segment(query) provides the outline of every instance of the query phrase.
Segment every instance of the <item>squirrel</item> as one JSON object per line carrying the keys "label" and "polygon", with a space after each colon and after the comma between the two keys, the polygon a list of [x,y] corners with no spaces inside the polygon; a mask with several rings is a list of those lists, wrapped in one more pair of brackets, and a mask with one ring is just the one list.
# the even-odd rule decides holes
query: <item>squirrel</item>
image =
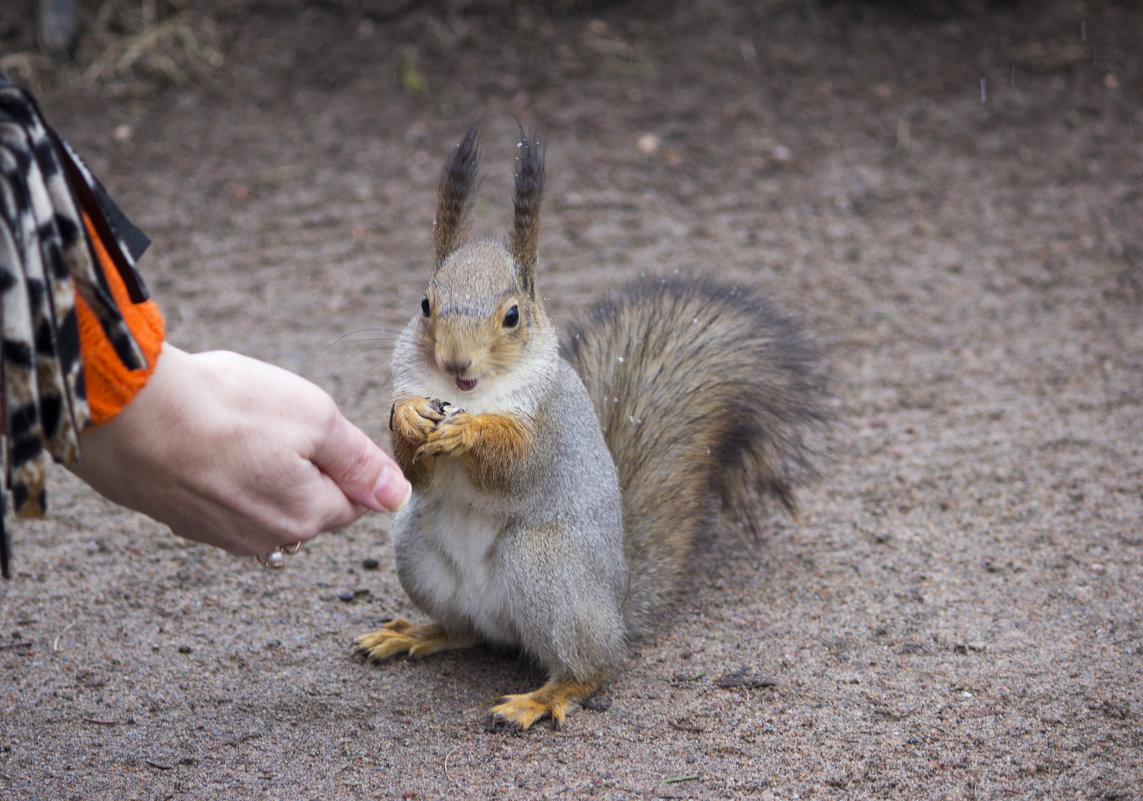
{"label": "squirrel", "polygon": [[629,641],[645,633],[666,608],[693,541],[712,529],[720,508],[743,510],[754,494],[767,493],[796,514],[794,488],[814,474],[806,434],[824,418],[818,370],[804,336],[791,320],[753,293],[709,279],[672,278],[640,281],[597,305],[585,319],[570,326],[562,346],[537,291],[538,233],[545,172],[543,147],[521,128],[514,188],[514,222],[506,242],[468,241],[466,221],[478,182],[480,120],[470,127],[441,171],[433,231],[436,261],[421,308],[399,337],[392,356],[391,442],[395,457],[414,487],[411,501],[394,519],[393,539],[397,574],[410,599],[435,622],[414,624],[400,617],[357,639],[357,650],[375,661],[406,653],[412,657],[484,643],[523,651],[547,670],[548,681],[534,692],[504,696],[490,711],[490,725],[527,728],[544,717],[561,726],[571,703],[589,699],[620,666]]}

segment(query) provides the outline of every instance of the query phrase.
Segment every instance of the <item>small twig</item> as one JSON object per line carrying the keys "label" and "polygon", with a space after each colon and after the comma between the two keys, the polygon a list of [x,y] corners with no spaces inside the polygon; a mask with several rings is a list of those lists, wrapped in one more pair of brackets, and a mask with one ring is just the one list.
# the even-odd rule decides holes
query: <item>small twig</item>
{"label": "small twig", "polygon": [[31,647],[34,645],[34,641],[28,640],[20,640],[22,641],[17,641],[5,643],[0,643],[0,650],[4,650],[18,648]]}
{"label": "small twig", "polygon": [[58,652],[59,643],[64,634],[65,634],[75,626],[76,626],[79,620],[74,620],[66,625],[56,636],[53,641],[52,648],[52,652],[54,653]]}
{"label": "small twig", "polygon": [[83,716],[82,720],[86,722],[98,725],[111,726],[120,725],[120,721],[99,719]]}
{"label": "small twig", "polygon": [[174,766],[155,762],[146,758],[144,761],[147,765],[156,769],[165,771],[172,770]]}
{"label": "small twig", "polygon": [[663,784],[671,784],[699,780],[700,776],[696,773],[691,775],[686,775],[678,776],[666,779],[661,782]]}
{"label": "small twig", "polygon": [[449,760],[452,755],[457,749],[455,747],[447,753],[444,759],[443,768],[447,780],[461,790],[461,785],[453,779],[449,771]]}

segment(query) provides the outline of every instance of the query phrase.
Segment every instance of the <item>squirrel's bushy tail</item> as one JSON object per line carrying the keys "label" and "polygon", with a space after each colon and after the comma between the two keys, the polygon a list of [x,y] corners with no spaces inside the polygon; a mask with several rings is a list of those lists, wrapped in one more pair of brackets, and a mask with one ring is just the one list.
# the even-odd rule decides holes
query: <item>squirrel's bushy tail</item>
{"label": "squirrel's bushy tail", "polygon": [[662,609],[694,539],[710,528],[721,506],[749,516],[748,501],[760,494],[773,496],[794,512],[794,486],[813,474],[805,435],[823,416],[818,372],[798,327],[755,294],[714,280],[643,279],[605,300],[583,320],[569,327],[563,353],[584,380],[618,470],[623,502],[626,556],[630,583],[624,613],[629,632],[637,635]]}

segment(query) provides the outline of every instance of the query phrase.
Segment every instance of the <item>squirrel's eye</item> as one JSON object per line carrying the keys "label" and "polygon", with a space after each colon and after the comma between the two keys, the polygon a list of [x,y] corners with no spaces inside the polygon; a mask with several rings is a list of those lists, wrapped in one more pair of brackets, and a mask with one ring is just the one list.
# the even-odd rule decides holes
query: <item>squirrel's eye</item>
{"label": "squirrel's eye", "polygon": [[517,305],[513,305],[506,313],[503,322],[503,327],[508,328],[515,328],[519,321],[519,313]]}
{"label": "squirrel's eye", "polygon": [[421,305],[421,309],[423,313],[424,317],[429,318],[431,312],[429,299],[428,299],[427,295],[422,298]]}

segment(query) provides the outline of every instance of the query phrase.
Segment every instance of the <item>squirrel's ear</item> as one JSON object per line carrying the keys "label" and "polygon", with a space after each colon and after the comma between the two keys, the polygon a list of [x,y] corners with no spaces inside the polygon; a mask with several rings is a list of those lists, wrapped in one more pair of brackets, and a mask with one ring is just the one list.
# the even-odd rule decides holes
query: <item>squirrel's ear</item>
{"label": "squirrel's ear", "polygon": [[483,117],[474,120],[442,169],[439,179],[436,212],[433,226],[436,264],[438,269],[448,256],[460,246],[466,232],[465,219],[475,197],[478,181],[479,143]]}
{"label": "squirrel's ear", "polygon": [[519,267],[521,285],[525,292],[534,297],[535,276],[537,261],[539,225],[545,170],[544,163],[545,153],[534,132],[526,135],[521,125],[517,152],[514,197],[514,223],[509,242],[509,251]]}

